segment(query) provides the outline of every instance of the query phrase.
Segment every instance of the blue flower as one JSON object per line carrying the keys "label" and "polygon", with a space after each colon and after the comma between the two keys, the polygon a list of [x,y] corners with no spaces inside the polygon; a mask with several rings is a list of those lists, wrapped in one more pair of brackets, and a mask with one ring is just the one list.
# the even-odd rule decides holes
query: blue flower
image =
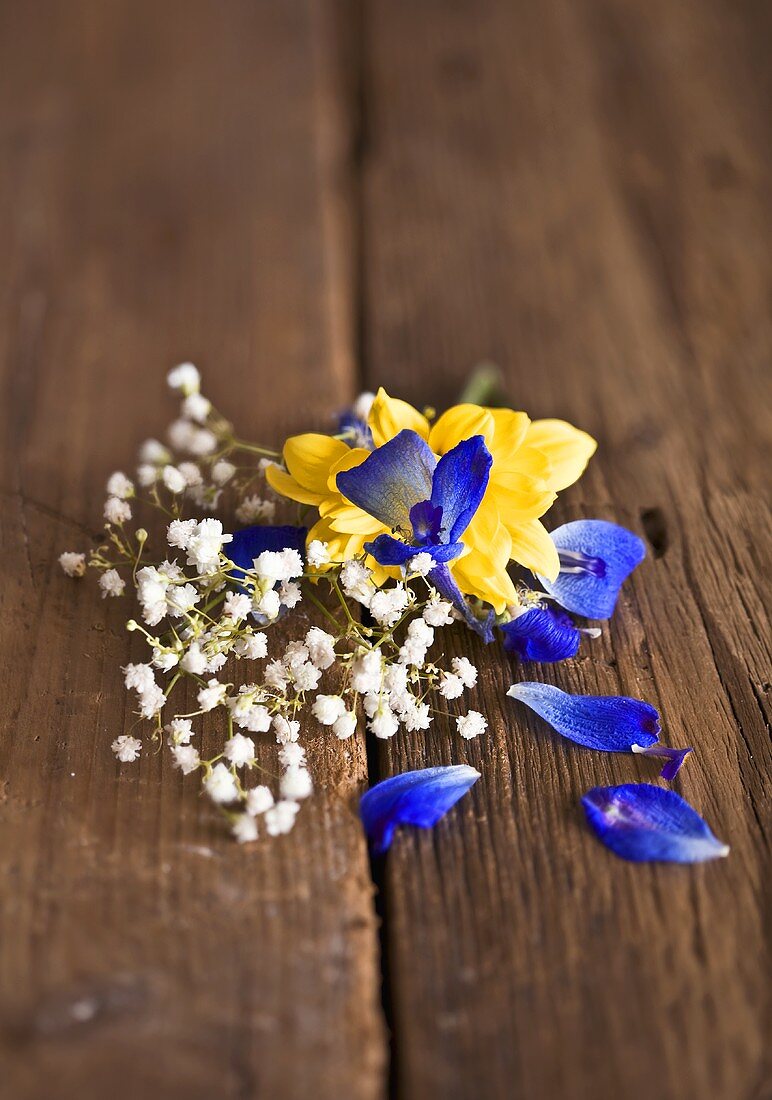
{"label": "blue flower", "polygon": [[546,721],[561,735],[583,746],[604,751],[617,752],[632,752],[634,746],[644,749],[657,742],[660,729],[658,711],[648,703],[627,697],[573,695],[547,684],[524,682],[512,686],[506,694],[526,704]]}
{"label": "blue flower", "polygon": [[464,552],[462,537],[482,501],[488,482],[492,458],[481,435],[461,442],[437,460],[425,441],[414,431],[405,429],[373,452],[359,465],[337,475],[336,486],[350,501],[391,529],[392,534],[382,534],[364,547],[382,566],[406,566],[418,553],[428,553],[436,564],[428,575],[429,581],[461,611],[467,623],[487,640],[492,640],[491,615],[482,621],[477,618],[454,580],[448,564]]}
{"label": "blue flower", "polygon": [[622,583],[646,555],[645,545],[639,537],[624,528],[609,522],[598,520],[582,520],[563,525],[550,534],[558,551],[561,571],[553,582],[540,575],[539,580],[545,590],[567,610],[591,619],[607,619],[612,615]]}
{"label": "blue flower", "polygon": [[406,429],[375,451],[360,465],[337,475],[337,488],[353,503],[402,536],[403,540],[384,534],[365,544],[365,549],[383,566],[403,566],[419,552],[428,552],[437,563],[445,563],[460,555],[464,548],[460,540],[481,502],[487,486],[492,459],[481,435],[461,442],[438,461],[426,443],[416,432]]}
{"label": "blue flower", "polygon": [[407,772],[382,781],[365,793],[360,800],[360,816],[374,852],[380,855],[390,847],[395,829],[401,825],[412,825],[430,829],[467,792],[481,775],[467,764],[423,769]]}
{"label": "blue flower", "polygon": [[286,549],[295,549],[305,558],[306,527],[253,525],[242,529],[234,533],[233,538],[228,547],[228,556],[238,569],[231,572],[234,577],[253,569],[253,560],[265,551],[280,551]]}
{"label": "blue flower", "polygon": [[581,798],[588,822],[600,840],[619,857],[634,861],[665,861],[683,863],[699,862],[727,856],[730,848],[715,837],[705,822],[687,802],[672,790],[659,788],[648,784],[628,784],[620,786],[594,788]]}
{"label": "blue flower", "polygon": [[568,615],[559,609],[540,605],[535,605],[523,611],[513,620],[500,626],[504,637],[504,649],[515,653],[523,660],[551,663],[574,657],[578,651],[580,640],[580,632]]}

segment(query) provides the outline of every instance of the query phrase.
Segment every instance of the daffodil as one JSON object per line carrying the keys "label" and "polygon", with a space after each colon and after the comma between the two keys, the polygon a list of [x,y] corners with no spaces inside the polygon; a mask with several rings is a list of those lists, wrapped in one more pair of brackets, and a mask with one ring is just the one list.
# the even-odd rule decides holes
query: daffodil
{"label": "daffodil", "polygon": [[[328,544],[333,561],[343,561],[365,553],[365,544],[395,532],[385,523],[351,501],[339,485],[338,475],[359,467],[372,453],[405,431],[415,433],[438,459],[454,449],[460,443],[481,436],[492,461],[484,494],[461,538],[462,552],[448,566],[459,589],[468,596],[480,598],[498,613],[517,602],[516,590],[506,568],[513,561],[552,581],[560,570],[559,554],[541,520],[560,491],[578,479],[597,446],[591,436],[560,420],[532,420],[523,412],[464,404],[452,407],[432,424],[427,417],[406,402],[391,397],[381,388],[371,406],[367,422],[373,447],[350,446],[342,439],[314,433],[289,438],[283,450],[284,468],[274,464],[266,471],[270,485],[281,495],[318,509],[319,519],[309,532],[309,541],[317,539]],[[377,576],[385,567],[370,559]]]}

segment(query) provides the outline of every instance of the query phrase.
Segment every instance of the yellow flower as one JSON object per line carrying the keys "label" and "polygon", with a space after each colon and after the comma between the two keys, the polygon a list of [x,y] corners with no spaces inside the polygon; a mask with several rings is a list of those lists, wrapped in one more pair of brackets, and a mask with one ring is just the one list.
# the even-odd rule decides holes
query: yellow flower
{"label": "yellow flower", "polygon": [[[377,448],[407,428],[421,436],[439,457],[467,438],[481,434],[494,460],[483,501],[462,538],[466,552],[450,565],[460,590],[490,603],[498,614],[518,600],[507,567],[511,560],[553,580],[559,571],[557,550],[540,520],[556,498],[558,492],[578,479],[597,446],[591,436],[560,420],[532,420],[523,412],[458,404],[447,411],[432,425],[416,408],[379,390],[367,421]],[[315,433],[289,438],[282,452],[286,471],[277,466],[268,467],[268,481],[277,492],[293,500],[317,507],[320,517],[308,537],[328,542],[333,560],[341,561],[363,553],[365,543],[387,530],[384,525],[348,501],[336,487],[337,474],[361,464],[370,452],[364,448],[350,448],[340,440]],[[389,574],[370,559],[378,580]]]}

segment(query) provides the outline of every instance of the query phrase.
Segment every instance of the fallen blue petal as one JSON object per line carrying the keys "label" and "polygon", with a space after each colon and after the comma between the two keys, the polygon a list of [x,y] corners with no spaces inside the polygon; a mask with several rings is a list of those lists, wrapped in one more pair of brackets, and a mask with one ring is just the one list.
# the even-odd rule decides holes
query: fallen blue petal
{"label": "fallen blue petal", "polygon": [[693,808],[674,791],[647,784],[626,784],[621,786],[592,788],[582,799],[588,822],[604,845],[622,858],[634,861],[665,861],[683,863],[699,862],[727,856],[730,848],[715,837],[705,822]]}
{"label": "fallen blue petal", "polygon": [[672,748],[656,744],[648,747],[644,747],[637,745],[632,745],[632,751],[643,756],[661,758],[666,761],[660,772],[660,777],[668,781],[673,780],[683,764],[687,755],[693,751],[692,747]]}
{"label": "fallen blue petal", "polygon": [[254,525],[235,532],[231,543],[227,545],[226,552],[231,561],[239,568],[233,572],[233,576],[241,576],[243,571],[253,570],[253,560],[265,551],[280,551],[284,549],[296,549],[304,558],[307,532],[306,527]]}
{"label": "fallen blue petal", "polygon": [[504,649],[515,653],[523,660],[553,663],[575,656],[579,647],[581,633],[567,614],[556,608],[534,606],[521,613],[513,620],[500,626],[504,637]]}
{"label": "fallen blue petal", "polygon": [[380,855],[390,847],[395,829],[402,824],[430,828],[467,792],[481,775],[467,764],[423,769],[407,772],[382,781],[365,793],[360,800],[360,814],[366,833],[375,853]]}
{"label": "fallen blue petal", "polygon": [[524,703],[538,714],[563,736],[583,746],[608,752],[631,752],[634,745],[645,748],[657,742],[659,732],[659,715],[655,708],[646,702],[626,697],[576,695],[567,693],[550,685],[532,682],[514,684],[507,693],[511,697]]}
{"label": "fallen blue petal", "polygon": [[336,486],[348,500],[393,530],[398,529],[405,533],[411,531],[410,514],[411,507],[431,497],[432,476],[437,463],[435,457],[424,440],[415,432],[405,429],[373,452],[358,466],[337,474]]}
{"label": "fallen blue petal", "polygon": [[538,578],[544,589],[566,609],[587,618],[600,620],[609,618],[613,613],[621,585],[646,554],[645,544],[636,534],[620,526],[602,520],[582,520],[566,524],[549,533],[559,553],[561,569],[554,582],[542,576]]}

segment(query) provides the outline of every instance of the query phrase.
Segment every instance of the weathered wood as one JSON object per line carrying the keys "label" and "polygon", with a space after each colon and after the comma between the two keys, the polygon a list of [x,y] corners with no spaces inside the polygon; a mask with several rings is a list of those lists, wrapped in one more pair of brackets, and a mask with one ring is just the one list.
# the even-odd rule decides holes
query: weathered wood
{"label": "weathered wood", "polygon": [[192,777],[184,782],[163,754],[147,753],[134,768],[117,768],[108,745],[133,722],[118,667],[141,651],[122,630],[126,609],[66,581],[55,562],[61,549],[84,547],[99,524],[105,477],[115,468],[130,466],[138,441],[162,430],[171,409],[162,381],[164,369],[188,357],[203,367],[209,393],[246,436],[279,439],[344,404],[353,390],[345,227],[338,214],[339,113],[316,17],[303,5],[203,2],[9,4],[0,12],[0,201],[3,433],[2,787],[0,860],[4,885],[0,939],[2,1095],[17,1100],[57,1097],[373,1097],[381,1094],[384,1051],[371,879],[353,799],[367,778],[363,743],[316,738],[309,756],[319,792],[289,837],[241,849],[227,837]]}
{"label": "weathered wood", "polygon": [[[602,640],[585,644],[578,660],[553,668],[516,665],[476,645],[481,674],[478,704],[492,723],[489,735],[467,746],[440,720],[422,740],[400,735],[380,753],[384,772],[435,763],[470,762],[484,774],[468,800],[430,834],[401,834],[388,859],[385,886],[398,1093],[410,1097],[651,1097],[660,1100],[752,1100],[770,1086],[762,1065],[767,971],[764,938],[770,791],[768,721],[770,636],[763,602],[770,520],[763,493],[763,449],[768,426],[770,252],[763,194],[769,171],[765,6],[704,4],[437,2],[395,3],[372,5],[367,37],[369,154],[365,167],[366,322],[368,379],[421,404],[451,402],[471,365],[484,357],[503,366],[513,404],[537,416],[563,416],[597,435],[601,445],[586,477],[553,512],[554,524],[584,515],[615,519],[648,536],[652,552],[626,590]],[[668,742],[696,746],[676,785],[733,847],[729,860],[698,868],[627,865],[603,851],[584,825],[578,799],[591,785],[655,778],[654,764],[573,749],[503,697],[509,681],[542,677],[573,691],[637,694],[660,706]]]}

